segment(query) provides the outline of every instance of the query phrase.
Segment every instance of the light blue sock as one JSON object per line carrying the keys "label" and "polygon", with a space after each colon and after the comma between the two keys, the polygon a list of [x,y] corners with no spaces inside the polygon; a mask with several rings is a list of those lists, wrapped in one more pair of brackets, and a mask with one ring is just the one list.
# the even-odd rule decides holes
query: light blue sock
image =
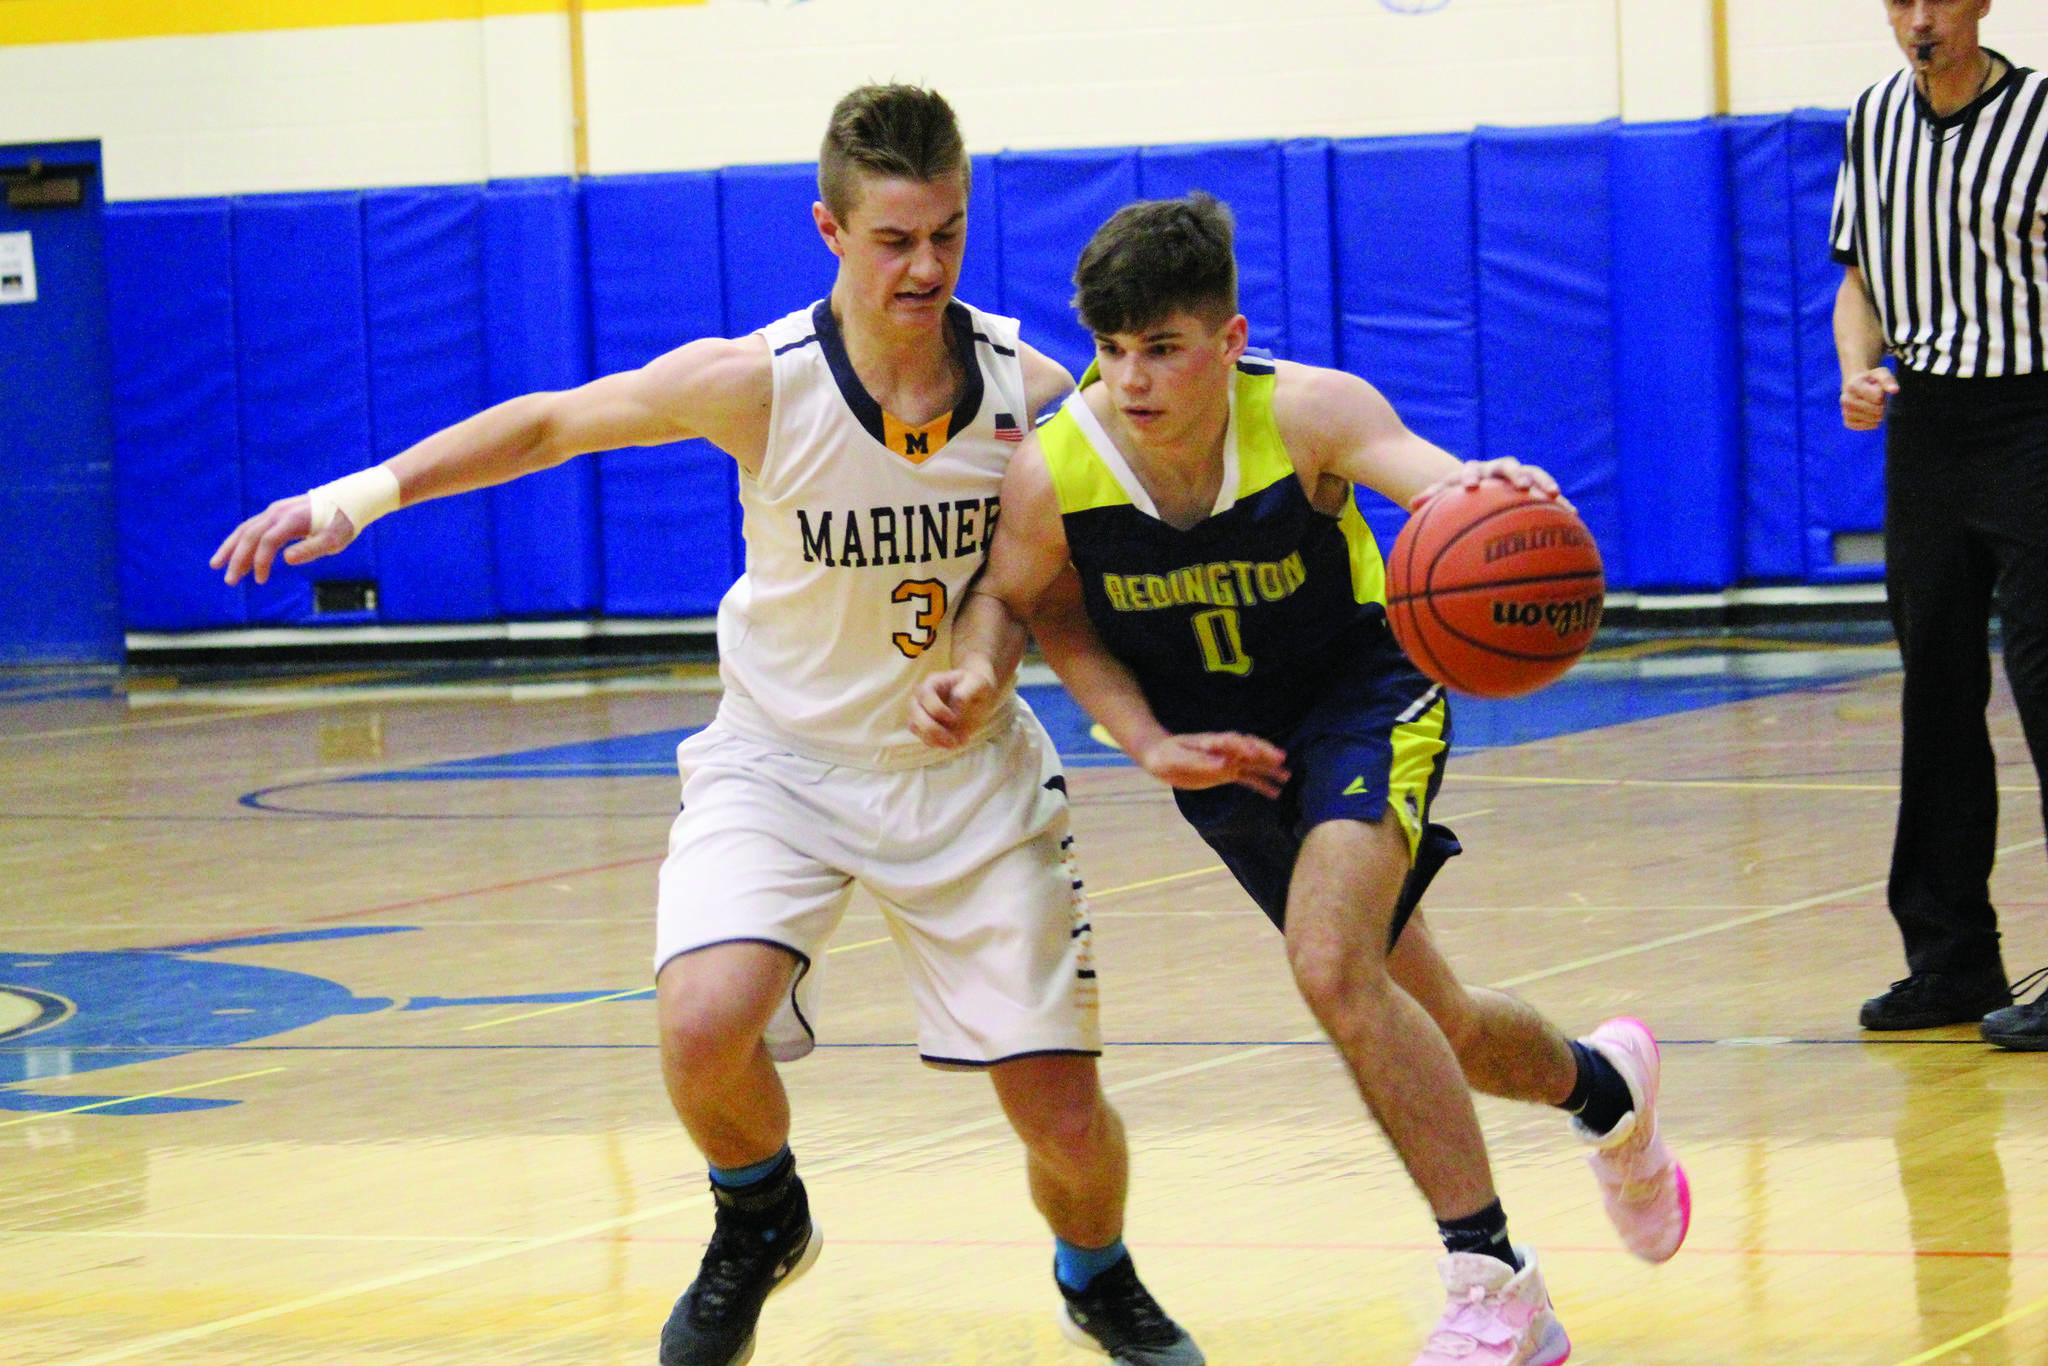
{"label": "light blue sock", "polygon": [[1097,1275],[1115,1265],[1128,1254],[1120,1237],[1105,1247],[1095,1249],[1083,1248],[1056,1238],[1055,1275],[1060,1284],[1073,1291],[1085,1291]]}
{"label": "light blue sock", "polygon": [[790,1154],[790,1149],[786,1144],[778,1153],[758,1163],[738,1168],[726,1169],[715,1166],[709,1166],[710,1179],[716,1184],[729,1189],[754,1184],[772,1173]]}

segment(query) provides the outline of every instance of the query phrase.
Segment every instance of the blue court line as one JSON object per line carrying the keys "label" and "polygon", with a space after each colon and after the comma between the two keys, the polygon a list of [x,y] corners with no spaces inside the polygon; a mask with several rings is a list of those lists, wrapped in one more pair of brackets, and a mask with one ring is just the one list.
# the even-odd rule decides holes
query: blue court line
{"label": "blue court line", "polygon": [[119,695],[111,685],[54,688],[37,691],[17,689],[0,689],[0,706],[21,705],[63,700],[106,699]]}

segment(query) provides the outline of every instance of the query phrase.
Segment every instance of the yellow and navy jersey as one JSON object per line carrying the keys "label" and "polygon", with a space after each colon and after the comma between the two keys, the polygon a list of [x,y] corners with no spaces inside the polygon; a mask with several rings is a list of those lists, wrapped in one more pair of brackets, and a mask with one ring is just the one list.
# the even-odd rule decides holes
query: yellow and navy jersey
{"label": "yellow and navy jersey", "polygon": [[1165,522],[1083,397],[1095,371],[1038,433],[1059,500],[1070,557],[1081,579],[1087,612],[1105,647],[1132,671],[1160,722],[1175,732],[1234,730],[1280,739],[1298,722],[1338,672],[1363,657],[1362,648],[1385,633],[1383,562],[1373,536],[1350,498],[1336,516],[1315,509],[1280,438],[1274,411],[1275,370],[1272,361],[1247,355],[1234,370],[1218,503],[1204,519],[1185,531]]}

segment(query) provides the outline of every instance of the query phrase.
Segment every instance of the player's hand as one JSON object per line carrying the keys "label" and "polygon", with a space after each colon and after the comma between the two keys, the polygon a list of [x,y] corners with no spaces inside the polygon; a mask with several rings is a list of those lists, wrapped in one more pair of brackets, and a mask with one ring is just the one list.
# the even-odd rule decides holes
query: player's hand
{"label": "player's hand", "polygon": [[282,547],[284,562],[294,566],[341,551],[353,541],[357,530],[345,512],[337,511],[319,535],[308,536],[311,518],[310,497],[302,494],[275,502],[237,527],[211,556],[210,567],[225,570],[225,582],[231,586],[252,572],[257,583],[267,583],[273,563]]}
{"label": "player's hand", "polygon": [[1486,479],[1504,480],[1521,490],[1554,500],[1567,508],[1572,508],[1570,501],[1564,497],[1554,477],[1538,466],[1526,465],[1511,457],[1484,461],[1465,461],[1459,470],[1432,483],[1409,500],[1409,510],[1416,510],[1440,493],[1455,487],[1475,489]]}
{"label": "player's hand", "polygon": [[1237,782],[1268,798],[1276,798],[1291,776],[1284,751],[1262,738],[1233,732],[1167,735],[1147,748],[1138,761],[1147,772],[1176,788],[1203,789]]}
{"label": "player's hand", "polygon": [[1851,377],[1844,383],[1839,399],[1844,425],[1851,431],[1874,431],[1883,424],[1890,396],[1900,391],[1897,378],[1888,367],[1879,366]]}
{"label": "player's hand", "polygon": [[986,669],[969,667],[943,671],[929,676],[916,687],[911,701],[910,728],[921,740],[934,747],[948,749],[958,748],[982,728],[1002,692]]}

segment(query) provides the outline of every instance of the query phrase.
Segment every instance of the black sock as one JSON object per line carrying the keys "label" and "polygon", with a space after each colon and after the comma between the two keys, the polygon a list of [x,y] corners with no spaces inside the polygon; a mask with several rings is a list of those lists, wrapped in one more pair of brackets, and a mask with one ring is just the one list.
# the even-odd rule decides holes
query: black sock
{"label": "black sock", "polygon": [[1497,1199],[1490,1205],[1474,1214],[1453,1220],[1438,1220],[1437,1227],[1447,1252],[1480,1254],[1496,1257],[1517,1272],[1521,1269],[1521,1263],[1514,1252],[1508,1238],[1507,1219],[1501,1202]]}
{"label": "black sock", "polygon": [[1604,1055],[1575,1039],[1569,1045],[1577,1066],[1577,1078],[1572,1092],[1559,1107],[1578,1116],[1582,1123],[1596,1135],[1605,1135],[1634,1109],[1634,1102],[1626,1082]]}

